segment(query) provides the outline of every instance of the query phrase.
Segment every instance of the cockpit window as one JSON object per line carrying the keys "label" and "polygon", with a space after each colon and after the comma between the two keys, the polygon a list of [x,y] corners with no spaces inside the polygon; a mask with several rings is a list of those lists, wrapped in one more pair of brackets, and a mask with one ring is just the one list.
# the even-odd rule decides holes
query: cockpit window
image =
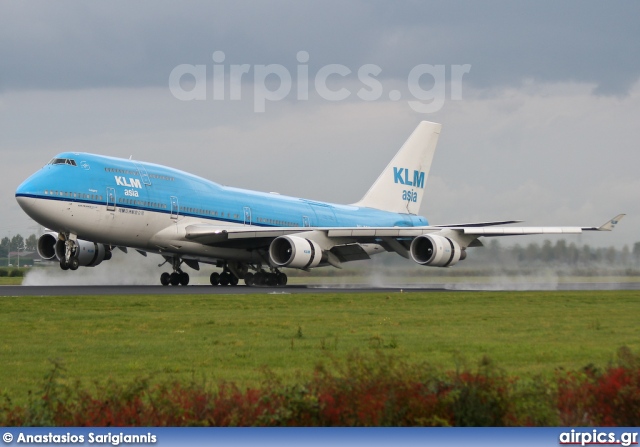
{"label": "cockpit window", "polygon": [[62,158],[53,158],[49,163],[50,165],[65,164],[73,166],[77,166],[76,162],[72,159]]}

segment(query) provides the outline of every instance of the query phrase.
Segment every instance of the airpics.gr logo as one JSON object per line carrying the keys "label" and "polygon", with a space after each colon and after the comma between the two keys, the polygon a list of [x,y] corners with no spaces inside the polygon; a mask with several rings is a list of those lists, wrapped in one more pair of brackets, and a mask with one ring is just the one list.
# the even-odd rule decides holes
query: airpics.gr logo
{"label": "airpics.gr logo", "polygon": [[415,186],[413,187],[424,189],[425,177],[425,173],[421,171],[414,170],[412,179],[409,178],[409,170],[406,168],[401,168],[393,167],[394,177],[394,183],[399,184],[410,186]]}

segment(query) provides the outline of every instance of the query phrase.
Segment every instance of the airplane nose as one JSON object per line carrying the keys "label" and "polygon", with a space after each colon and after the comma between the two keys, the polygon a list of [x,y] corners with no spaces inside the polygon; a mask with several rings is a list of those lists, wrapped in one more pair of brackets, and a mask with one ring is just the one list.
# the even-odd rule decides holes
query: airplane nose
{"label": "airplane nose", "polygon": [[35,200],[33,193],[29,185],[30,182],[27,180],[18,186],[15,193],[16,199],[21,208],[26,211],[30,206],[34,204]]}
{"label": "airplane nose", "polygon": [[34,205],[35,201],[35,199],[30,197],[21,196],[17,196],[16,199],[20,207],[26,212]]}

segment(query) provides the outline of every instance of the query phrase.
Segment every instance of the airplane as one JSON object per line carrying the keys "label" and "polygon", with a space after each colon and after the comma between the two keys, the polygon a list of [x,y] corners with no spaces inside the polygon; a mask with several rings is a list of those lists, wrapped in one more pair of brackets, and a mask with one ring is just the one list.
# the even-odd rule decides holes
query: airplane
{"label": "airplane", "polygon": [[480,238],[540,234],[578,234],[584,231],[610,231],[625,214],[620,214],[599,227],[526,227],[506,226],[522,222],[517,220],[439,225],[431,225],[419,212],[442,124],[422,120],[361,200],[354,204],[342,205],[229,187],[185,172],[156,164],[79,152],[62,152],[18,186],[15,195],[20,206],[29,216],[49,230],[39,238],[37,248],[41,258],[58,261],[63,270],[93,267],[111,259],[115,247],[125,251],[130,247],[145,256],[149,253],[160,254],[173,270],[161,274],[160,283],[165,286],[189,285],[189,274],[182,269],[183,265],[199,271],[201,262],[223,268],[210,274],[211,285],[237,285],[241,279],[248,286],[286,286],[287,278],[284,268],[306,270],[327,266],[341,268],[345,262],[369,259],[377,253],[394,252],[423,266],[450,267],[467,258],[467,248],[482,246]]}

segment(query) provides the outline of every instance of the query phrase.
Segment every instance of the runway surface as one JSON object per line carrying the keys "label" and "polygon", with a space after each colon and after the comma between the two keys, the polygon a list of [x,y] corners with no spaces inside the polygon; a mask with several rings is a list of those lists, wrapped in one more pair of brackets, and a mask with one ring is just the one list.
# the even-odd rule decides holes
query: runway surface
{"label": "runway surface", "polygon": [[444,291],[524,291],[547,290],[640,290],[640,282],[604,283],[586,283],[536,284],[519,283],[507,285],[462,283],[458,284],[432,284],[425,286],[372,287],[364,285],[342,286],[312,285],[295,285],[284,287],[253,287],[241,286],[229,287],[201,285],[171,287],[141,285],[137,286],[74,285],[64,286],[0,286],[0,296],[4,297],[35,296],[70,296],[93,295],[183,295],[266,294],[300,294],[323,293],[393,293],[402,291],[406,293]]}

